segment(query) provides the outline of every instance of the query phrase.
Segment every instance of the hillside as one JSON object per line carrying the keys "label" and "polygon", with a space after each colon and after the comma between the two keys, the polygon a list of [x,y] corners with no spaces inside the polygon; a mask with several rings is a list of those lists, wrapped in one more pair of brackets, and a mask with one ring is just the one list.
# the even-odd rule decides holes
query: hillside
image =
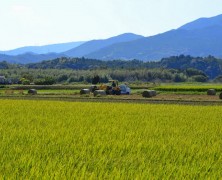
{"label": "hillside", "polygon": [[10,63],[25,64],[33,62],[33,63],[42,61],[43,60],[49,60],[57,58],[62,56],[63,55],[54,53],[42,54],[26,53],[25,54],[17,55],[18,56],[13,56],[2,54],[0,54],[0,62],[2,61],[6,61]]}
{"label": "hillside", "polygon": [[[118,42],[125,42],[141,38],[144,36],[136,35],[131,33],[128,33],[106,39],[102,40],[95,40],[84,43],[83,42],[78,42],[83,44],[78,47],[75,48],[70,50],[63,53],[52,53],[40,54],[34,53],[32,52],[37,52],[39,53],[51,48],[51,50],[58,51],[56,52],[61,51],[61,49],[73,47],[73,43],[67,44],[62,44],[52,45],[40,47],[29,47],[19,48],[15,50],[13,50],[7,53],[5,52],[0,52],[0,62],[5,61],[13,63],[18,63],[22,64],[40,62],[44,60],[48,60],[55,59],[55,58],[68,56],[73,57],[82,57],[87,54],[94,51]],[[33,51],[27,53],[16,55],[7,55],[9,54],[13,54],[25,52],[26,51]],[[75,45],[79,45],[78,43],[76,44],[75,42]]]}
{"label": "hillside", "polygon": [[14,56],[29,53],[41,54],[54,53],[61,53],[68,50],[79,46],[84,43],[86,43],[83,41],[79,41],[81,42],[75,42],[65,43],[55,44],[40,46],[31,46],[23,47],[11,50],[5,51],[0,51],[1,54],[10,55]]}
{"label": "hillside", "polygon": [[218,59],[212,56],[204,57],[196,57],[180,55],[181,56],[174,56],[167,58],[163,58],[159,63],[160,66],[158,67],[162,67],[168,69],[178,69],[183,70],[192,68],[197,69],[205,73],[209,78],[209,79],[213,79],[220,75],[222,75],[222,60],[220,59]]}
{"label": "hillside", "polygon": [[205,73],[209,78],[209,79],[213,79],[218,76],[222,74],[222,60],[216,58],[212,56],[204,57],[206,58],[180,55],[181,56],[172,56],[168,58],[164,58],[160,61],[156,62],[145,62],[136,60],[126,61],[121,60],[107,61],[98,60],[94,59],[76,58],[58,58],[54,60],[46,61],[40,62],[42,63],[37,63],[27,64],[26,67],[32,69],[73,69],[77,70],[86,69],[104,69],[108,68],[117,69],[142,69],[147,68],[152,69],[156,68],[159,69],[173,69],[184,70],[192,68],[199,70]]}
{"label": "hillside", "polygon": [[201,29],[214,26],[221,26],[222,28],[222,15],[219,15],[214,17],[208,18],[201,18],[194,21],[186,24],[180,27],[179,29],[190,30]]}
{"label": "hillside", "polygon": [[187,24],[178,29],[169,31],[164,33],[153,36],[140,39],[125,43],[118,43],[91,53],[86,56],[88,58],[94,58],[106,60],[115,59],[138,59],[147,61],[152,60],[159,60],[164,57],[176,55],[185,54],[195,56],[204,56],[213,55],[217,57],[222,57],[222,15],[211,18],[197,20],[193,22]]}
{"label": "hillside", "polygon": [[138,35],[130,33],[126,33],[117,36],[102,40],[95,40],[89,41],[83,44],[76,48],[74,48],[68,51],[64,52],[65,55],[72,57],[82,57],[87,55],[88,54],[109,46],[114,44],[123,42],[127,42],[143,38],[143,36]]}
{"label": "hillside", "polygon": [[[167,32],[148,37],[144,37],[136,34],[128,33],[106,39],[89,41],[67,51],[60,53],[37,54],[32,52],[9,57],[5,52],[0,52],[0,61],[6,61],[16,63],[25,63],[38,62],[45,60],[54,59],[58,57],[83,57],[92,59],[109,60],[113,60],[117,59],[128,60],[136,59],[146,61],[157,61],[165,57],[173,56],[177,56],[181,54],[195,56],[203,57],[211,55],[222,59],[222,15],[221,15],[209,18],[202,18],[186,24],[177,29],[168,31]],[[50,46],[56,51],[62,51],[60,45]],[[12,53],[25,51],[24,47],[11,52]],[[73,46],[71,43],[69,47]],[[45,48],[50,48],[46,46]],[[35,51],[34,47],[33,51]],[[39,48],[38,52],[40,52]]]}
{"label": "hillside", "polygon": [[21,77],[27,79],[31,82],[34,82],[38,84],[46,84],[54,82],[61,84],[64,83],[86,82],[91,83],[92,79],[97,74],[100,78],[101,82],[108,82],[109,79],[115,79],[122,82],[198,82],[208,82],[206,81],[222,82],[222,60],[209,56],[204,58],[200,57],[194,57],[181,55],[179,56],[173,56],[168,58],[164,58],[160,61],[156,62],[145,62],[137,60],[125,61],[121,60],[105,61],[93,59],[77,58],[67,58],[65,57],[52,60],[44,61],[40,63],[34,63],[25,65],[11,64],[4,62],[0,62],[0,75],[10,79],[14,83],[18,83]]}

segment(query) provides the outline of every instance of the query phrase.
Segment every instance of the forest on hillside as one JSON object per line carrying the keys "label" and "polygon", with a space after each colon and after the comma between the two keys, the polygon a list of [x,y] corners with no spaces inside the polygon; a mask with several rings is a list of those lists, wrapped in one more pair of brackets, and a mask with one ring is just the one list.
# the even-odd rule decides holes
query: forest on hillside
{"label": "forest on hillside", "polygon": [[100,77],[100,81],[104,83],[111,79],[115,79],[124,82],[206,82],[208,81],[221,82],[222,78],[222,60],[212,56],[204,57],[194,57],[182,55],[178,56],[173,56],[168,58],[164,58],[160,61],[156,62],[145,62],[137,60],[125,61],[121,60],[105,61],[81,58],[68,58],[64,57],[46,61],[24,65],[14,64],[10,64],[6,62],[0,62],[0,76],[5,78],[5,83],[20,83],[27,84],[31,83],[40,84],[52,84],[56,83],[63,84],[77,83],[81,82],[88,83],[92,82],[93,77],[98,76]]}

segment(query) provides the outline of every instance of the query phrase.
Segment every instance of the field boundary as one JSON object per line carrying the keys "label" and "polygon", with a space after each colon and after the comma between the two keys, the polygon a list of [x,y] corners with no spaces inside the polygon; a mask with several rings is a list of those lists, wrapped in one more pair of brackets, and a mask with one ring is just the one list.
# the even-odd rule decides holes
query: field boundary
{"label": "field boundary", "polygon": [[131,98],[121,99],[108,98],[98,97],[97,98],[91,97],[72,97],[58,96],[54,97],[52,96],[48,97],[42,96],[0,96],[0,99],[7,99],[26,100],[39,100],[56,101],[60,101],[79,102],[101,102],[124,103],[134,103],[153,104],[173,104],[192,105],[222,105],[222,101],[217,101],[191,100],[171,100],[163,99],[165,100],[159,99],[129,99]]}

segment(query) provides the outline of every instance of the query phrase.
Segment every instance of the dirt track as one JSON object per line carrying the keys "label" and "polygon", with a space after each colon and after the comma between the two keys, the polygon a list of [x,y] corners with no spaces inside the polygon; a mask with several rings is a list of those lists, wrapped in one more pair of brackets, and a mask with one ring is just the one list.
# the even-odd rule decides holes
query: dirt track
{"label": "dirt track", "polygon": [[67,101],[71,101],[92,102],[110,102],[137,103],[145,103],[166,104],[177,104],[198,105],[222,105],[222,100],[220,100],[218,96],[197,95],[182,95],[166,94],[162,94],[152,98],[144,98],[140,96],[142,95],[127,95],[115,96],[95,97],[92,96],[88,97],[82,97],[79,95],[37,95],[31,96],[33,95],[15,96],[1,96],[0,98],[3,99],[14,99],[33,100],[46,100]]}

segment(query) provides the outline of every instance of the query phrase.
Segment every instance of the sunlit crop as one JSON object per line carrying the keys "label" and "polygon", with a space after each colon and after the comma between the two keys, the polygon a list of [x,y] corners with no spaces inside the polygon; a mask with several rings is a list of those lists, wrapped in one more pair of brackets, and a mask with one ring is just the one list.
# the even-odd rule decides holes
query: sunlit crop
{"label": "sunlit crop", "polygon": [[195,106],[173,105],[130,104],[118,103],[96,103],[16,100],[0,100],[0,179],[34,179],[38,178],[43,179],[134,179],[211,179],[220,179],[222,176],[222,115],[222,108],[218,106]]}

